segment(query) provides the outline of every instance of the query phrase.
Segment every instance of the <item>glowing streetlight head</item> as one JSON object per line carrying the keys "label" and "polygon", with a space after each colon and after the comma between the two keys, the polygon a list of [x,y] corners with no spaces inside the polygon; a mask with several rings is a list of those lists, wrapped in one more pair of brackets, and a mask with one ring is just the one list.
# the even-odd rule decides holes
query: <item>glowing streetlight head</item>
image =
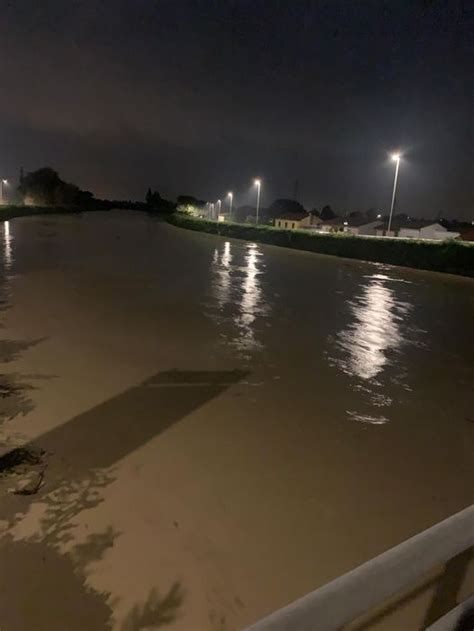
{"label": "glowing streetlight head", "polygon": [[232,192],[228,192],[228,197],[232,198],[233,197],[233,193]]}
{"label": "glowing streetlight head", "polygon": [[380,219],[382,218],[382,215],[381,214],[377,214],[377,217],[375,218]]}
{"label": "glowing streetlight head", "polygon": [[393,153],[391,156],[392,161],[399,162],[401,158],[401,154],[399,153]]}
{"label": "glowing streetlight head", "polygon": [[261,180],[259,179],[255,179],[254,182],[255,185],[259,187],[260,187],[261,184]]}
{"label": "glowing streetlight head", "polygon": [[6,179],[2,179],[3,184],[8,184],[8,180]]}

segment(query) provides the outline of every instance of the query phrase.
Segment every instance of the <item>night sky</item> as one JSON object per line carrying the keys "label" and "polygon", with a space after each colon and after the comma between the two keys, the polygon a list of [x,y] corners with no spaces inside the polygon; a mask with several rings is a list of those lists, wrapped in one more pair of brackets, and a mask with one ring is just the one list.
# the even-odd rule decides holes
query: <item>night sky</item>
{"label": "night sky", "polygon": [[296,178],[299,182],[298,199],[310,208],[329,204],[338,211],[378,208],[386,213],[389,207],[394,165],[387,158],[389,152],[399,148],[405,156],[400,168],[398,210],[417,216],[450,216],[474,220],[473,179],[472,67],[473,50],[470,41],[474,26],[467,2],[398,0],[84,0],[1,1],[0,42],[0,167],[1,177],[16,178],[21,164],[27,171],[50,164],[65,178],[101,197],[142,199],[149,185],[172,199],[178,194],[192,194],[211,201],[233,189],[237,206],[250,200],[250,179],[261,175],[264,205],[279,197],[292,197]]}

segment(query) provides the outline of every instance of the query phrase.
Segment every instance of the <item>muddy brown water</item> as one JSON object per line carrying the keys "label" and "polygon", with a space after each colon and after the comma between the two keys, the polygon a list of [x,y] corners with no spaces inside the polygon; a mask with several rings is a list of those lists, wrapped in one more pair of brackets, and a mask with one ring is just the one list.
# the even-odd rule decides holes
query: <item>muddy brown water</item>
{"label": "muddy brown water", "polygon": [[[22,218],[1,224],[0,331],[0,435],[2,455],[20,447],[42,455],[42,463],[24,463],[0,473],[0,626],[1,631],[132,630],[166,627],[178,631],[227,631],[243,627],[473,502],[474,460],[474,284],[473,280],[291,251],[180,230],[138,213],[112,212],[78,216]],[[354,629],[420,629],[436,605],[441,567],[416,592],[358,622]],[[39,490],[29,496],[12,493],[26,474],[43,476]],[[468,567],[458,578],[458,596],[472,590],[473,576]]]}

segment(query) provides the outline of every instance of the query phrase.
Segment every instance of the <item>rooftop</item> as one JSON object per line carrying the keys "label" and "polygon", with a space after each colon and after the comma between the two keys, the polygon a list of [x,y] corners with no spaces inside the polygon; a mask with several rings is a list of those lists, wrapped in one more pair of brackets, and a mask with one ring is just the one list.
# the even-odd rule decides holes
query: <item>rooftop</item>
{"label": "rooftop", "polygon": [[309,215],[308,213],[304,212],[295,212],[293,213],[287,213],[275,218],[275,221],[279,220],[288,221],[300,221],[308,217]]}
{"label": "rooftop", "polygon": [[365,225],[375,223],[380,224],[384,223],[379,219],[370,219],[366,217],[349,217],[348,219],[347,217],[348,226],[353,227],[359,227]]}

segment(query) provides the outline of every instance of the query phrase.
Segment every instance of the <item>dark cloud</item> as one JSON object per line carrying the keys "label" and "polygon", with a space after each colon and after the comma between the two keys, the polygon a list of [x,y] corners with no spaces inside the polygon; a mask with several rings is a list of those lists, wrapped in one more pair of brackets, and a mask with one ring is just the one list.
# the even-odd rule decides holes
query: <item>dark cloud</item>
{"label": "dark cloud", "polygon": [[321,1],[209,0],[109,0],[24,2],[5,5],[0,26],[0,71],[4,96],[0,101],[0,133],[4,140],[0,170],[14,175],[21,164],[30,169],[50,162],[68,178],[104,197],[139,197],[150,184],[171,196],[185,192],[213,199],[231,188],[244,194],[254,173],[265,178],[265,195],[290,195],[295,178],[299,180],[302,201],[309,205],[330,203],[339,208],[386,207],[390,197],[391,167],[386,161],[387,152],[396,146],[408,151],[400,180],[400,207],[413,214],[443,213],[469,216],[472,206],[472,133],[469,84],[469,24],[461,1],[401,3],[397,1],[353,3],[342,0]]}

